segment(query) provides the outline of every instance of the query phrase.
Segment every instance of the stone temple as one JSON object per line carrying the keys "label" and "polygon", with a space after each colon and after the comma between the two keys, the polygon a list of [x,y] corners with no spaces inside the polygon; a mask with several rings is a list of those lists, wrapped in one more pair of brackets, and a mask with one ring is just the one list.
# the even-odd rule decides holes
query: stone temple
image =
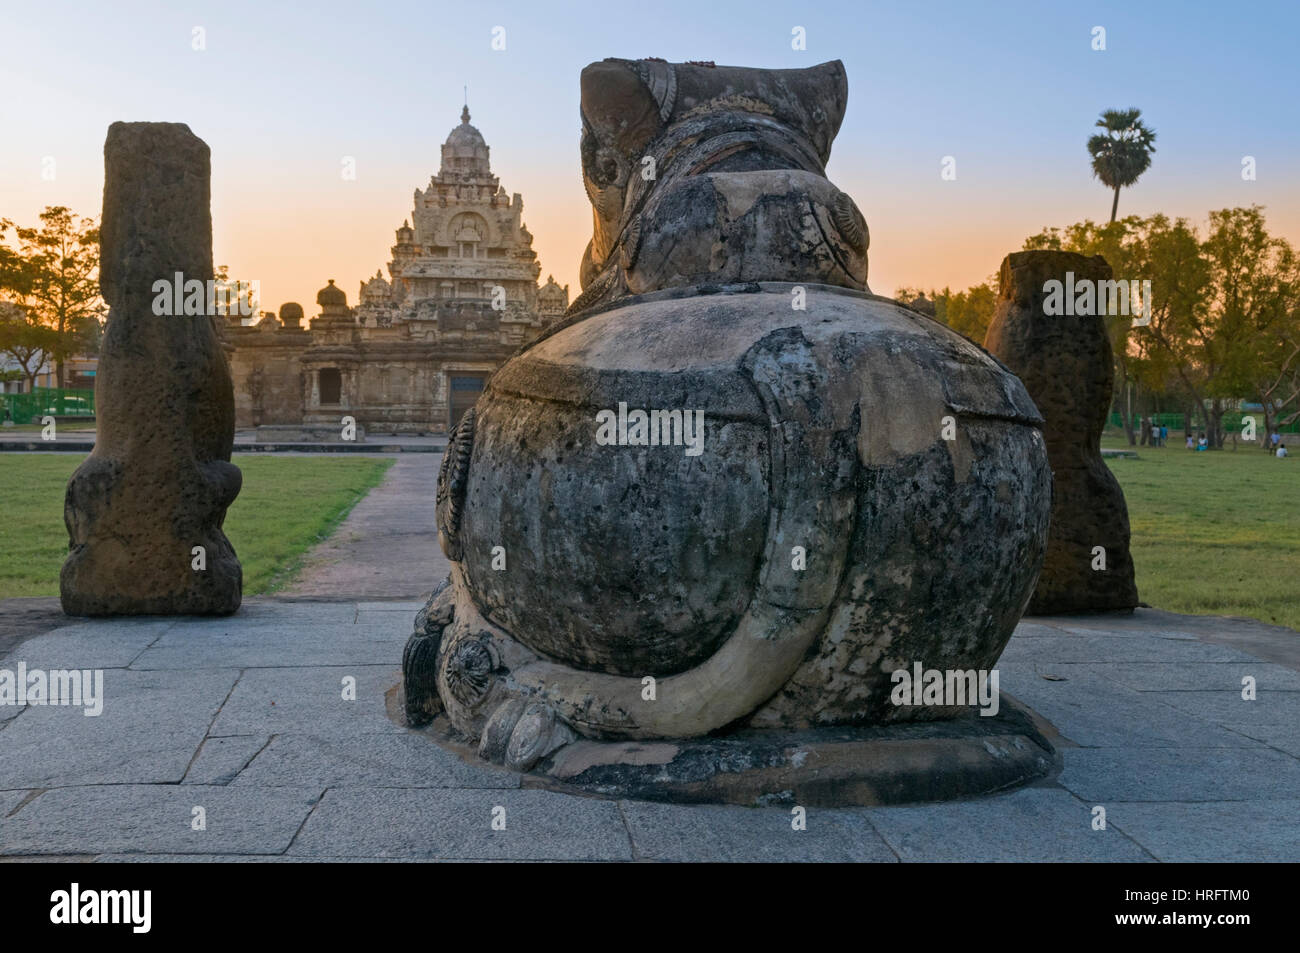
{"label": "stone temple", "polygon": [[380,271],[360,285],[357,306],[349,306],[345,292],[331,281],[316,296],[321,312],[304,328],[301,304],[287,303],[255,324],[243,325],[233,316],[226,328],[235,387],[237,427],[296,424],[337,427],[341,416],[350,415],[366,430],[381,432],[449,431],[480,394],[488,376],[520,346],[536,339],[550,322],[569,307],[568,288],[550,279],[539,288],[540,265],[524,220],[521,194],[510,196],[490,169],[489,148],[466,109],[441,148],[441,168],[424,190],[415,189],[412,214],[397,231],[386,280]]}

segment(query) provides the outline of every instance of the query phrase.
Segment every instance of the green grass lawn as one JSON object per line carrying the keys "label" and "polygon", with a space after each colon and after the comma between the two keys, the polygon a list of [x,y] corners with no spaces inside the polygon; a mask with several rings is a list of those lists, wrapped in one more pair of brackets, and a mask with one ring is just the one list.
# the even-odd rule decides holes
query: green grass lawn
{"label": "green grass lawn", "polygon": [[[1125,493],[1132,532],[1131,547],[1140,599],[1157,608],[1196,614],[1239,615],[1300,629],[1300,455],[1281,460],[1241,443],[1238,450],[1192,452],[1171,434],[1168,448],[1136,447],[1140,458],[1108,460]],[[1106,435],[1104,448],[1128,448],[1121,436]]]}
{"label": "green grass lawn", "polygon": [[[361,458],[322,454],[310,457],[236,456],[235,461],[243,472],[243,488],[228,513],[223,527],[242,563],[244,594],[253,595],[273,592],[288,584],[309,549],[332,532],[354,505],[378,484],[393,461],[389,458]],[[68,478],[84,457],[76,453],[41,454],[0,453],[0,597],[58,595],[59,570],[67,552],[67,534],[63,520],[64,493]]]}
{"label": "green grass lawn", "polygon": [[[1143,601],[1159,608],[1188,613],[1238,615],[1300,629],[1300,455],[1280,461],[1256,449],[1194,453],[1173,440],[1166,449],[1138,448],[1139,458],[1108,461],[1126,493],[1139,592]],[[328,536],[356,502],[377,484],[392,461],[323,455],[319,457],[266,457],[244,454],[236,459],[244,474],[244,488],[228,514],[225,529],[242,561],[246,594],[271,593],[289,583],[308,548]],[[0,597],[57,594],[59,568],[67,551],[61,504],[67,478],[82,458],[76,454],[33,455],[0,453]],[[1107,435],[1102,446],[1122,448],[1122,437]]]}

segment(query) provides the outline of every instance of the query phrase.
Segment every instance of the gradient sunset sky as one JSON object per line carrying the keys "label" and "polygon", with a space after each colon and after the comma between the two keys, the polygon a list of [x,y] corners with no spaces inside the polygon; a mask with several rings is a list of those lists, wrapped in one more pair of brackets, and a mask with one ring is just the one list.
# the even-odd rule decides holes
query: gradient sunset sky
{"label": "gradient sunset sky", "polygon": [[[543,270],[578,294],[577,269],[592,221],[579,170],[578,76],[583,65],[607,57],[657,57],[776,68],[843,59],[849,78],[849,108],[828,168],[829,178],[855,198],[871,228],[871,290],[891,295],[898,286],[966,287],[994,273],[1002,257],[1044,226],[1109,217],[1111,194],[1091,176],[1085,144],[1102,109],[1138,106],[1158,137],[1153,166],[1120,200],[1120,214],[1161,212],[1203,223],[1211,208],[1264,204],[1271,230],[1300,245],[1300,59],[1296,52],[1300,3],[1167,2],[776,2],[500,3],[376,2],[71,3],[0,0],[0,216],[33,225],[42,207],[57,204],[99,218],[106,128],[114,120],[185,121],[212,149],[215,258],[237,277],[261,282],[264,309],[295,299],[315,315],[315,292],[333,277],[355,304],[359,280],[386,266],[396,227],[410,215],[412,192],[438,170],[440,145],[459,119],[465,85],[473,121],[491,147],[492,167],[509,193],[520,192]],[[1255,156],[1258,179],[1242,181],[1242,158]],[[791,49],[793,27],[805,27],[807,51]],[[944,156],[956,158],[956,181],[939,176]],[[1091,49],[1095,26],[1106,28],[1106,51]],[[355,157],[356,181],[340,176],[345,156]],[[505,27],[506,50],[490,47],[495,26]],[[194,50],[194,28],[203,29],[206,49]],[[41,178],[53,156],[55,179]]]}

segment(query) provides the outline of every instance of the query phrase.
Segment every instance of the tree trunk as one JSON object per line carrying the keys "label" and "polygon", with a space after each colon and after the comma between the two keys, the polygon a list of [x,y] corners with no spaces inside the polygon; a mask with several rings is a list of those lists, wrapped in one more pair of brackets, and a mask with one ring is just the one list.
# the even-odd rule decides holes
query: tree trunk
{"label": "tree trunk", "polygon": [[1207,423],[1207,430],[1206,435],[1209,449],[1223,449],[1222,419],[1224,411],[1218,399],[1214,399],[1211,403],[1206,413]]}
{"label": "tree trunk", "polygon": [[1125,409],[1122,415],[1123,427],[1129,447],[1136,446],[1136,438],[1132,422],[1131,391],[1127,377],[1126,368],[1121,364],[1123,371],[1123,384],[1125,396]]}
{"label": "tree trunk", "polygon": [[1112,224],[1116,219],[1118,202],[1120,194],[1120,186],[1116,186],[1114,190],[1114,195],[1111,214],[1110,221]]}

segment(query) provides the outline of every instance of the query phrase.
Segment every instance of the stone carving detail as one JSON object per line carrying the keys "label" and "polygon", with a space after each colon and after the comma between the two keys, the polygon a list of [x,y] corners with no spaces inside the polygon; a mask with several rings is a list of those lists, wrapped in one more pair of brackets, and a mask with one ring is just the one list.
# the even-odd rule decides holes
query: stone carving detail
{"label": "stone carving detail", "polygon": [[638,60],[631,64],[643,84],[650,93],[658,106],[660,121],[666,124],[671,117],[676,100],[677,87],[676,72],[673,65],[661,60]]}
{"label": "stone carving detail", "polygon": [[497,667],[497,661],[494,657],[487,638],[461,640],[450,654],[447,661],[446,681],[451,694],[463,705],[474,706],[485,696],[490,686],[492,673]]}
{"label": "stone carving detail", "polygon": [[454,607],[450,600],[438,598],[449,592],[449,584],[445,580],[434,592],[428,604],[417,613],[413,632],[404,649],[403,662],[405,697],[405,716],[408,724],[417,726],[425,724],[442,710],[437,688],[438,660],[442,631],[454,620]]}
{"label": "stone carving detail", "polygon": [[[856,204],[825,179],[824,166],[846,105],[847,83],[840,63],[789,71],[608,59],[583,70],[583,166],[595,227],[583,264],[584,292],[566,318],[498,370],[479,399],[471,425],[452,439],[440,481],[438,518],[451,579],[428,604],[450,620],[440,635],[437,692],[452,732],[477,743],[480,756],[523,771],[548,762],[572,739],[687,739],[734,727],[793,729],[949,717],[956,707],[901,708],[890,703],[893,671],[921,662],[929,669],[992,668],[1036,584],[1046,543],[1052,485],[1039,414],[1017,377],[955,332],[866,290],[868,227]],[[671,411],[700,429],[690,436],[668,422],[653,446],[597,441],[597,413],[617,408]],[[492,565],[496,546],[508,552],[508,568]],[[956,421],[956,440],[940,435],[948,416]],[[408,670],[406,693],[427,691]],[[644,157],[654,158],[654,177],[641,176]],[[791,305],[797,288],[806,296],[806,311]]]}
{"label": "stone carving detail", "polygon": [[436,494],[436,515],[440,545],[448,559],[459,560],[462,554],[459,538],[459,530],[474,439],[475,409],[470,408],[450,434],[447,447],[441,463]]}
{"label": "stone carving detail", "polygon": [[240,606],[242,574],[236,554],[221,528],[225,512],[240,490],[242,474],[230,461],[234,435],[234,393],[218,327],[211,316],[154,314],[155,282],[176,275],[206,283],[213,279],[209,148],[182,123],[118,123],[110,126],[105,146],[105,179],[101,242],[101,290],[110,310],[102,346],[96,388],[98,418],[95,448],[69,479],[64,507],[71,548],[59,578],[64,611],[73,615],[148,614],[229,614]]}
{"label": "stone carving detail", "polygon": [[1110,407],[1113,384],[1112,350],[1103,316],[1044,314],[1047,281],[1066,281],[1067,272],[1073,272],[1075,286],[1092,281],[1095,288],[1112,279],[1112,270],[1102,257],[1042,250],[1013,253],[1002,260],[998,305],[984,345],[1018,375],[1045,418],[1045,439],[1055,482],[1050,535],[1044,567],[1028,611],[1037,615],[1134,608],[1139,603],[1129,546],[1130,527],[1122,489],[1100,454],[1100,439]]}

